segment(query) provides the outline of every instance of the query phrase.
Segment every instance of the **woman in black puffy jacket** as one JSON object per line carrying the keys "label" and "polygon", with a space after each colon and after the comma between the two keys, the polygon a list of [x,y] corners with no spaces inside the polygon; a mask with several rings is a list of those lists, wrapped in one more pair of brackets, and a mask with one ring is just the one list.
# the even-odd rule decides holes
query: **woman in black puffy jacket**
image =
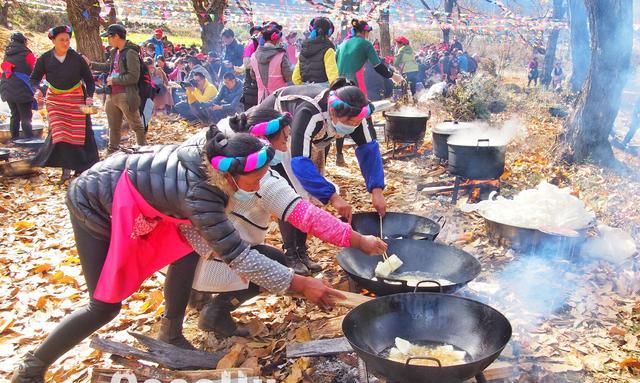
{"label": "woman in black puffy jacket", "polygon": [[148,276],[170,264],[165,283],[165,312],[161,325],[159,339],[184,348],[194,348],[182,335],[182,320],[187,305],[198,257],[194,249],[203,240],[239,275],[272,292],[281,293],[287,290],[302,292],[306,298],[323,307],[329,306],[341,296],[318,279],[294,275],[293,271],[263,255],[259,246],[249,246],[240,236],[226,215],[231,203],[250,199],[258,189],[274,155],[274,149],[250,134],[238,134],[228,138],[214,127],[206,133],[202,132],[180,146],[172,145],[143,147],[140,152],[116,154],[95,165],[71,183],[67,196],[67,201],[79,256],[90,296],[90,304],[66,317],[33,353],[28,353],[10,382],[44,382],[44,375],[49,365],[87,337],[113,319],[119,313],[122,300],[132,294]]}

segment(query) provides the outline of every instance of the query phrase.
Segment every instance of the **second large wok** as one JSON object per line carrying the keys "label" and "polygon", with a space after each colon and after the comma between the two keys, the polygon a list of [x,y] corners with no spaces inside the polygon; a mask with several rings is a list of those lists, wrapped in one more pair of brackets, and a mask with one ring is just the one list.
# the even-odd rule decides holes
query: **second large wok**
{"label": "second large wok", "polygon": [[[387,240],[389,255],[395,254],[403,261],[403,265],[395,273],[415,272],[430,276],[425,280],[432,280],[443,279],[452,282],[441,286],[434,283],[428,282],[419,284],[417,291],[428,292],[454,292],[461,288],[476,277],[481,272],[481,265],[471,254],[451,246],[420,240],[401,239],[397,240]],[[405,281],[394,280],[393,275],[386,279],[374,276],[377,263],[383,260],[382,256],[370,256],[354,248],[345,248],[337,256],[338,263],[361,287],[379,295],[384,295],[414,291],[416,285],[410,285]]]}

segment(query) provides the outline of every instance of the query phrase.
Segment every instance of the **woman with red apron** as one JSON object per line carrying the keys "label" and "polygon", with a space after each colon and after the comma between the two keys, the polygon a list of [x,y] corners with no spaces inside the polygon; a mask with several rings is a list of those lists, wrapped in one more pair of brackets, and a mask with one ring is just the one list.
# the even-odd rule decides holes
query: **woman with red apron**
{"label": "woman with red apron", "polygon": [[66,197],[80,260],[91,302],[65,318],[32,353],[27,354],[13,376],[11,383],[43,382],[47,367],[76,345],[109,322],[119,313],[122,301],[136,291],[145,278],[170,264],[165,283],[165,312],[161,322],[159,339],[183,348],[194,348],[182,335],[182,324],[199,256],[194,250],[194,242],[203,241],[239,276],[277,294],[290,290],[300,292],[309,300],[323,307],[329,307],[342,295],[327,287],[322,280],[294,275],[292,270],[267,257],[256,247],[243,240],[227,216],[232,204],[252,198],[256,193],[274,155],[274,148],[249,134],[238,134],[228,138],[214,127],[207,132],[206,140],[190,140],[179,146],[173,145],[146,147],[132,154],[118,153],[95,165],[71,183]]}
{"label": "woman with red apron", "polygon": [[36,90],[35,95],[36,99],[41,99],[40,83],[45,75],[48,85],[45,100],[48,116],[49,134],[43,147],[32,161],[35,166],[59,167],[63,169],[61,183],[71,177],[71,170],[78,174],[89,168],[99,160],[97,147],[91,126],[91,119],[89,114],[85,113],[84,108],[93,104],[92,98],[95,88],[93,77],[90,68],[80,54],[70,48],[70,40],[73,32],[70,26],[59,26],[49,30],[48,36],[54,44],[54,48],[46,52],[38,58],[30,78],[31,83]]}

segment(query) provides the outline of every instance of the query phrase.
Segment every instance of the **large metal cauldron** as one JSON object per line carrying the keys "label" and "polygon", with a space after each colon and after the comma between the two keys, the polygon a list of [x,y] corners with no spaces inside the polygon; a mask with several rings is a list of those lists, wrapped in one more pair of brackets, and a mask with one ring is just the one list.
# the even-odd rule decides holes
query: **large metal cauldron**
{"label": "large metal cauldron", "polygon": [[448,170],[451,174],[474,180],[496,179],[500,177],[504,171],[505,162],[506,146],[491,146],[489,139],[478,139],[476,146],[455,145],[448,143]]}
{"label": "large metal cauldron", "polygon": [[383,112],[383,116],[385,117],[385,138],[387,142],[402,143],[420,143],[423,141],[428,121],[431,115],[430,110],[428,114],[420,113],[405,113],[395,111],[397,112]]}
{"label": "large metal cauldron", "polygon": [[444,160],[448,160],[448,146],[447,141],[451,135],[458,132],[463,129],[467,129],[472,127],[472,123],[446,120],[432,128],[432,138],[433,152],[436,157]]}
{"label": "large metal cauldron", "polygon": [[[500,354],[510,339],[512,332],[512,328],[509,322],[501,313],[487,305],[468,299],[446,294],[426,293],[407,293],[381,297],[358,306],[346,315],[342,324],[343,333],[358,356],[363,359],[369,371],[390,381],[401,383],[460,383],[473,377],[480,381],[486,381],[481,374]],[[410,357],[404,364],[387,359],[385,353],[394,344],[396,336],[415,343],[449,344],[466,351],[468,355],[464,364],[440,367],[434,359],[434,366],[416,366]]]}

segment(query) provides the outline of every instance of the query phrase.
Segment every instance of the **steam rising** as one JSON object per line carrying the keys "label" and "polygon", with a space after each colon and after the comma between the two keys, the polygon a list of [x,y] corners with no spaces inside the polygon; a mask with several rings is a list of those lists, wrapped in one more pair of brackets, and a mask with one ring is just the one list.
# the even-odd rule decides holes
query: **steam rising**
{"label": "steam rising", "polygon": [[513,119],[506,121],[501,127],[493,127],[485,122],[473,122],[473,126],[468,129],[459,130],[450,136],[447,144],[465,146],[487,146],[486,142],[479,142],[479,140],[489,140],[488,146],[505,146],[515,138],[516,136],[524,131],[522,123],[517,119]]}

